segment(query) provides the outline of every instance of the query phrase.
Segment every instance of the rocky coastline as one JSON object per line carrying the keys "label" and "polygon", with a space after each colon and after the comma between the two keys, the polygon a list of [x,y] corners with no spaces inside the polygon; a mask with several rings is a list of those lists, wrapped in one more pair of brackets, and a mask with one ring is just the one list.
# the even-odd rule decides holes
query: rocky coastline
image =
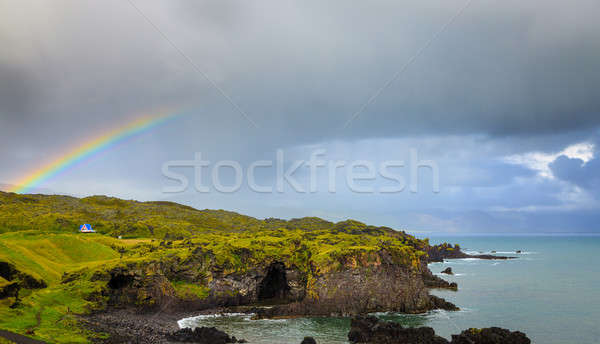
{"label": "rocky coastline", "polygon": [[[458,310],[457,306],[441,298],[428,294],[430,287],[457,290],[458,286],[435,275],[428,269],[427,263],[439,259],[452,259],[465,256],[456,245],[456,250],[439,249],[434,245],[428,252],[437,252],[433,259],[424,259],[416,271],[395,264],[389,254],[383,250],[379,252],[374,264],[362,266],[354,262],[344,262],[341,269],[323,274],[313,282],[313,289],[318,293],[309,296],[301,272],[280,262],[274,262],[261,268],[256,268],[243,275],[230,275],[217,271],[217,277],[210,282],[211,291],[220,291],[201,301],[178,299],[165,282],[174,267],[163,261],[160,267],[161,274],[156,274],[156,266],[150,278],[141,269],[117,269],[97,278],[106,280],[109,290],[109,307],[84,319],[85,326],[96,332],[109,333],[109,339],[98,340],[99,343],[174,343],[172,334],[179,330],[176,320],[191,316],[237,312],[254,314],[255,318],[281,318],[303,316],[338,316],[351,317],[376,312],[420,313],[435,309]],[[183,264],[179,263],[177,273],[184,276],[195,266],[188,261]],[[140,293],[153,303],[146,303],[143,307],[135,306],[133,301],[140,299]],[[194,250],[199,255],[205,254],[200,250]],[[494,259],[508,259],[495,256]],[[194,335],[186,332],[187,337]],[[229,292],[234,288],[236,293]]]}
{"label": "rocky coastline", "polygon": [[[169,281],[188,279],[192,284],[197,278],[194,274],[205,261],[201,258],[196,262],[193,255],[184,262],[176,258],[146,265],[131,265],[96,274],[92,278],[96,281],[104,281],[108,287],[104,291],[109,309],[134,306],[143,311],[153,311],[157,309],[199,311],[224,307],[272,305],[268,310],[260,313],[261,317],[316,315],[332,316],[346,316],[387,311],[407,313],[420,313],[439,308],[454,310],[459,308],[428,293],[429,288],[457,289],[457,285],[446,281],[432,274],[424,260],[414,269],[394,262],[394,258],[387,250],[381,250],[360,261],[353,257],[341,262],[339,268],[331,271],[316,271],[308,281],[304,271],[279,261],[249,267],[243,272],[225,273],[217,266],[213,266],[208,287],[211,292],[204,298],[180,298]],[[196,255],[204,255],[201,249],[195,249]]]}
{"label": "rocky coastline", "polygon": [[[139,344],[172,344],[185,342],[189,343],[210,344],[247,343],[245,339],[233,337],[213,327],[204,327],[179,329],[176,320],[184,314],[174,314],[160,313],[149,315],[140,314],[132,310],[119,310],[95,315],[88,317],[84,320],[89,329],[96,331],[102,331],[111,335],[107,338],[97,339],[93,342],[100,344],[122,344],[126,343]],[[385,321],[373,316],[357,316],[351,319],[351,325],[348,335],[349,342],[355,344],[506,344],[530,344],[531,340],[523,333],[495,327],[479,329],[467,329],[458,334],[452,335],[450,340],[438,336],[431,327],[404,327],[398,323]],[[298,342],[306,344],[319,342],[310,336],[303,339],[299,338]]]}

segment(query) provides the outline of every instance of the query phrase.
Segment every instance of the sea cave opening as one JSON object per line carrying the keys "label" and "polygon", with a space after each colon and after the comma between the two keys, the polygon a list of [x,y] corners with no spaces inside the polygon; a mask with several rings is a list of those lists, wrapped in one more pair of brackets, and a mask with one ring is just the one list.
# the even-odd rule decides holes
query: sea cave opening
{"label": "sea cave opening", "polygon": [[273,262],[267,269],[265,277],[261,281],[258,286],[258,300],[283,300],[287,298],[291,288],[288,284],[286,273],[286,268],[283,262]]}
{"label": "sea cave opening", "polygon": [[133,282],[134,277],[132,275],[118,274],[114,274],[110,276],[112,277],[108,283],[108,287],[112,289],[120,289],[125,287],[129,285]]}

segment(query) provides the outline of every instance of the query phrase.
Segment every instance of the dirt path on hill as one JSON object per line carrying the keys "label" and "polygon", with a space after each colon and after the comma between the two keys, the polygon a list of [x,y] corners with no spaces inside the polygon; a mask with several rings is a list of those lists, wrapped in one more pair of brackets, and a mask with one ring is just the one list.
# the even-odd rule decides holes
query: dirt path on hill
{"label": "dirt path on hill", "polygon": [[46,344],[45,342],[37,340],[18,334],[8,331],[4,330],[0,330],[0,337],[4,338],[8,340],[17,344]]}

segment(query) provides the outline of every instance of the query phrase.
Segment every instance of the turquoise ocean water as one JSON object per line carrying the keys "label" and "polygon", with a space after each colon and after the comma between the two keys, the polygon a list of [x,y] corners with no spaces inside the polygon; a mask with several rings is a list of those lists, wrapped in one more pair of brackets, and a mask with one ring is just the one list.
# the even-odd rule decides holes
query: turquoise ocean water
{"label": "turquoise ocean water", "polygon": [[[454,270],[455,276],[442,275],[445,279],[458,282],[459,291],[433,290],[433,294],[443,297],[459,306],[461,311],[454,312],[436,311],[420,315],[378,314],[382,318],[399,322],[407,326],[431,326],[440,335],[448,338],[453,334],[470,327],[484,327],[497,326],[525,332],[536,343],[544,344],[561,343],[600,343],[600,264],[596,261],[600,251],[600,236],[455,236],[430,238],[431,243],[449,242],[459,243],[464,251],[471,253],[497,251],[497,254],[515,256],[519,258],[507,261],[495,261],[467,259],[430,264],[430,269],[437,274],[449,265]],[[182,326],[213,326],[252,343],[270,344],[275,343],[299,343],[304,336],[314,336],[320,344],[346,343],[346,337],[349,327],[349,318],[304,318],[280,320],[251,320],[245,314],[222,317],[203,316],[179,321]],[[515,254],[515,250],[521,250],[523,254]]]}

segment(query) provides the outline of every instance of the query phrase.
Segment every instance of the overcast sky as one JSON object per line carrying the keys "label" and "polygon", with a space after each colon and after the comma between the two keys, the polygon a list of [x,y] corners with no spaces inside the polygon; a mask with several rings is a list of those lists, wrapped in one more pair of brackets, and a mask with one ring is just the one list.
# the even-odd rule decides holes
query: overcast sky
{"label": "overcast sky", "polygon": [[[0,185],[12,185],[25,174],[94,137],[143,115],[169,109],[179,117],[91,158],[39,186],[34,192],[80,195],[104,194],[137,200],[171,200],[202,208],[222,208],[260,217],[320,216],[335,221],[347,218],[416,231],[447,232],[600,232],[600,43],[600,4],[597,0],[555,1],[478,0],[349,2],[345,1],[78,1],[0,1]],[[393,170],[410,182],[410,152],[417,152],[418,161],[434,161],[439,170],[439,192],[435,192],[432,169],[418,168],[418,191],[412,193],[408,185],[400,193],[357,193],[346,186],[347,169],[340,168],[335,192],[328,191],[328,168],[317,168],[315,192],[297,192],[286,185],[283,192],[257,193],[244,184],[236,193],[217,193],[209,180],[203,181],[212,191],[203,194],[191,187],[183,193],[164,193],[175,184],[160,171],[167,161],[194,159],[196,152],[213,164],[221,160],[237,161],[245,173],[254,160],[275,160],[279,149],[283,154],[284,169],[320,150],[324,161],[370,161],[377,167],[383,162],[403,160],[406,166]],[[257,168],[257,184],[277,186],[276,168]],[[309,191],[311,171],[304,165],[292,176]],[[379,189],[391,181],[378,175],[374,180],[358,182],[361,186]],[[230,169],[222,169],[221,184],[231,185],[236,181]],[[182,167],[179,171],[193,181],[194,171]]]}

